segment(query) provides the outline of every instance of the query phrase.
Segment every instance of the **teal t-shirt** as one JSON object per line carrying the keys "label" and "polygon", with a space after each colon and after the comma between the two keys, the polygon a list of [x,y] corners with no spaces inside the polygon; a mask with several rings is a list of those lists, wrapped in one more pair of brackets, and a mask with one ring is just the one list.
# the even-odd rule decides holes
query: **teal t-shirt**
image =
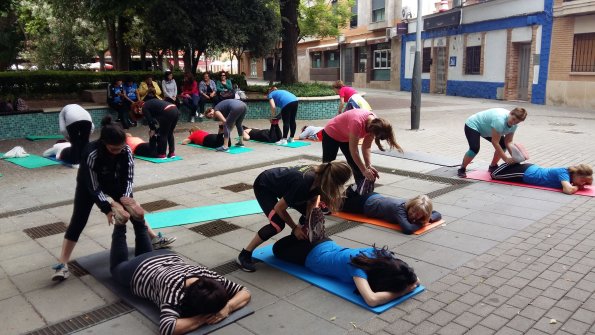
{"label": "teal t-shirt", "polygon": [[335,278],[343,282],[353,282],[353,277],[359,277],[367,279],[367,274],[361,269],[351,265],[351,258],[363,253],[369,257],[372,257],[374,253],[374,248],[346,248],[338,245],[335,241],[330,240],[319,244],[310,251],[306,259],[305,267],[316,273]]}
{"label": "teal t-shirt", "polygon": [[466,125],[479,132],[481,137],[492,137],[492,127],[502,136],[516,131],[517,125],[510,127],[507,124],[507,118],[510,112],[503,108],[492,108],[475,114],[469,117],[466,122]]}
{"label": "teal t-shirt", "polygon": [[562,167],[558,168],[544,168],[537,165],[532,165],[524,172],[523,177],[523,181],[528,184],[559,189],[562,188],[561,182],[566,181],[570,182],[570,176],[567,168]]}

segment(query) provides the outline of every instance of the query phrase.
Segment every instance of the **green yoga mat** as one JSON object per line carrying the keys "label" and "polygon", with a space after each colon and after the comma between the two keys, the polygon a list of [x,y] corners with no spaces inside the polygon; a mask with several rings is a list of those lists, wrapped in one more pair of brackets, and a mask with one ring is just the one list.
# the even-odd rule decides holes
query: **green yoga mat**
{"label": "green yoga mat", "polygon": [[312,145],[308,142],[306,142],[298,141],[289,142],[286,144],[282,144],[284,145],[274,143],[251,140],[249,141],[252,142],[253,142],[266,144],[278,146],[282,147],[297,148]]}
{"label": "green yoga mat", "polygon": [[28,140],[32,141],[47,140],[60,139],[64,139],[64,136],[62,135],[43,135],[39,136],[33,135],[32,135],[24,137]]}
{"label": "green yoga mat", "polygon": [[223,204],[199,207],[175,210],[155,213],[145,214],[145,218],[152,229],[156,229],[169,227],[187,224],[228,218],[247,215],[262,213],[262,210],[256,200],[250,200],[248,201],[238,202]]}
{"label": "green yoga mat", "polygon": [[14,164],[30,169],[38,168],[48,166],[56,165],[60,165],[60,163],[54,161],[41,156],[35,155],[30,154],[29,156],[21,158],[3,158],[4,153],[0,153],[0,158],[1,158]]}
{"label": "green yoga mat", "polygon": [[[228,151],[224,152],[226,153],[233,154],[237,154],[249,152],[253,151],[255,149],[245,147],[231,146]],[[193,147],[209,150],[214,151],[216,151],[216,149],[202,146],[200,145],[189,143],[188,146]]]}
{"label": "green yoga mat", "polygon": [[168,158],[164,159],[160,158],[156,158],[140,156],[135,155],[135,158],[142,160],[148,161],[154,163],[167,163],[182,160],[182,157],[178,156],[177,156],[173,158]]}

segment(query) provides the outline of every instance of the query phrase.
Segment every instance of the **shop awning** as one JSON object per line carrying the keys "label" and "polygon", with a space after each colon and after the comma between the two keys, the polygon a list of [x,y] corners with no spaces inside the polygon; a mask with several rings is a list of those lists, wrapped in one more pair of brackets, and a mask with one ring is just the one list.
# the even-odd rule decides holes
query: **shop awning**
{"label": "shop awning", "polygon": [[321,45],[309,48],[308,49],[309,52],[317,52],[322,51],[337,50],[338,48],[338,43],[331,43],[333,44],[329,44]]}

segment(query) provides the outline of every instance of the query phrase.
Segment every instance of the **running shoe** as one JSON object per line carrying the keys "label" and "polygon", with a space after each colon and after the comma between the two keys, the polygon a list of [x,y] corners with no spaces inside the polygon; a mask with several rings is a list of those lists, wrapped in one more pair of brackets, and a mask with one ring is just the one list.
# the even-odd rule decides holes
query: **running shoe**
{"label": "running shoe", "polygon": [[153,238],[151,242],[154,250],[161,249],[166,247],[173,243],[176,239],[176,237],[170,237],[164,236],[160,231],[157,236]]}
{"label": "running shoe", "polygon": [[466,173],[466,169],[464,168],[459,168],[457,171],[457,176],[461,178],[465,178],[467,177]]}
{"label": "running shoe", "polygon": [[314,207],[311,212],[308,221],[308,238],[311,243],[318,242],[326,237],[325,232],[325,225],[324,227],[325,220],[324,215],[319,207]]}
{"label": "running shoe", "polygon": [[236,262],[243,271],[249,272],[253,272],[256,270],[255,265],[252,259],[252,253],[244,249],[243,249],[236,259]]}
{"label": "running shoe", "polygon": [[144,220],[144,210],[137,201],[130,197],[122,197],[121,196],[120,201],[122,205],[134,220],[140,221]]}
{"label": "running shoe", "polygon": [[244,141],[238,141],[236,144],[235,142],[235,146],[239,147],[243,147],[245,146],[243,142]]}
{"label": "running shoe", "polygon": [[287,137],[287,142],[290,143],[291,143],[295,140],[294,139],[293,137],[289,137],[288,139]]}
{"label": "running shoe", "polygon": [[59,263],[51,267],[55,270],[55,272],[52,277],[53,282],[54,281],[62,281],[66,279],[70,276],[70,271],[69,273],[68,265],[63,263]]}
{"label": "running shoe", "polygon": [[274,143],[277,145],[287,145],[287,139],[282,139],[280,140]]}
{"label": "running shoe", "polygon": [[174,153],[169,153],[168,156],[168,158],[175,158],[176,156],[176,154]]}
{"label": "running shoe", "polygon": [[488,171],[490,174],[494,172],[498,167],[498,165],[489,165],[488,170]]}
{"label": "running shoe", "polygon": [[225,152],[229,151],[229,148],[222,146],[218,147],[215,150],[218,152]]}

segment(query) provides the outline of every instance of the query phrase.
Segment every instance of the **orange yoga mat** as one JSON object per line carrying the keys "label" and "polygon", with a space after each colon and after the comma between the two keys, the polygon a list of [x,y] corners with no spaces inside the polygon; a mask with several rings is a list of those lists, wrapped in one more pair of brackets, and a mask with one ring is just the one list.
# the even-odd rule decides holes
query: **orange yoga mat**
{"label": "orange yoga mat", "polygon": [[[401,231],[401,227],[397,224],[393,224],[383,220],[373,218],[369,218],[363,215],[343,212],[336,212],[331,215],[348,220],[359,222],[366,223],[383,227],[399,231]],[[413,233],[415,235],[420,235],[444,223],[444,220],[440,220],[433,223],[431,223],[418,230]]]}

